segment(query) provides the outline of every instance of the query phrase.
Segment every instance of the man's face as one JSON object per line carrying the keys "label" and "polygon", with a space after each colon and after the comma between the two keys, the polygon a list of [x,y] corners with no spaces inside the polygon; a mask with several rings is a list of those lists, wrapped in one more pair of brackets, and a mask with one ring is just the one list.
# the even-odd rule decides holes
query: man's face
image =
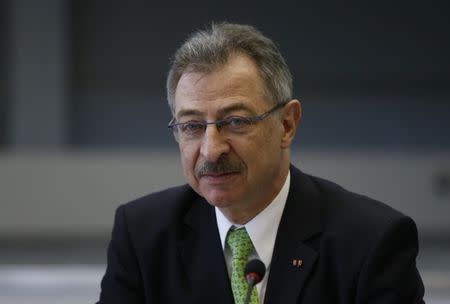
{"label": "man's face", "polygon": [[[191,187],[211,204],[220,208],[229,208],[237,210],[254,209],[257,205],[269,203],[275,196],[284,181],[289,161],[285,159],[287,146],[283,141],[284,129],[280,113],[276,112],[263,120],[255,123],[247,133],[230,135],[223,130],[218,131],[216,125],[209,125],[201,138],[184,140],[180,137],[179,144],[184,175]],[[233,55],[226,64],[209,73],[184,73],[180,79],[175,94],[175,117],[177,122],[198,121],[213,121],[225,119],[231,116],[253,116],[261,114],[273,107],[274,103],[269,103],[264,95],[264,85],[252,60],[244,55]]]}

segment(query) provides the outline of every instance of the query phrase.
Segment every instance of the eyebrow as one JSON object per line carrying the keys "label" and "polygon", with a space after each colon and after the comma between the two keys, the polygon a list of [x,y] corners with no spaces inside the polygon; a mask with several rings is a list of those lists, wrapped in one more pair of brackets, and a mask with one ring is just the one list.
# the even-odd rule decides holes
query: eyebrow
{"label": "eyebrow", "polygon": [[244,110],[243,111],[249,112],[250,116],[251,115],[257,114],[255,112],[244,103],[243,102],[239,102],[237,103],[236,103],[220,109],[217,112],[218,116],[224,116],[231,112]]}
{"label": "eyebrow", "polygon": [[201,111],[193,109],[181,109],[176,116],[179,117],[176,119],[178,119],[185,116],[199,116],[203,113]]}
{"label": "eyebrow", "polygon": [[[250,115],[256,115],[256,112],[249,108],[245,103],[241,102],[236,102],[238,103],[235,103],[220,109],[217,112],[217,116],[224,116],[231,112],[244,110],[243,111],[249,112]],[[183,109],[179,111],[177,115],[178,119],[185,116],[200,116],[204,113],[202,111],[194,109]]]}

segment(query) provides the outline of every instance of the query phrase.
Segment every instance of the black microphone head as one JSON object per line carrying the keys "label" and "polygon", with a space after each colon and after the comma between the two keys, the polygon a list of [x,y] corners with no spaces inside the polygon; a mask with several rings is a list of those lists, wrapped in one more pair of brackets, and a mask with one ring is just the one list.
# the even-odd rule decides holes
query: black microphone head
{"label": "black microphone head", "polygon": [[261,260],[257,259],[253,259],[249,261],[248,261],[245,267],[244,271],[244,275],[248,283],[249,283],[250,280],[255,284],[259,283],[263,278],[265,274],[266,270],[266,268],[264,264]]}

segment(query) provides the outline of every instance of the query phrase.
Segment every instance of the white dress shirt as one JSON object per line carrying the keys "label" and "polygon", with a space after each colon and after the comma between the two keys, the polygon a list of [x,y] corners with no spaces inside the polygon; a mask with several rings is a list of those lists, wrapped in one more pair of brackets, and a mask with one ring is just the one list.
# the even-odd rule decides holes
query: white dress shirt
{"label": "white dress shirt", "polygon": [[259,258],[266,266],[266,273],[262,281],[256,285],[259,298],[259,303],[263,303],[269,274],[274,245],[278,228],[288,195],[290,184],[290,172],[288,172],[284,185],[273,201],[263,210],[245,225],[241,225],[230,222],[217,207],[215,209],[216,219],[226,262],[228,269],[229,277],[231,274],[231,262],[232,256],[230,248],[226,244],[226,237],[230,228],[238,228],[245,227],[256,251],[251,256]]}

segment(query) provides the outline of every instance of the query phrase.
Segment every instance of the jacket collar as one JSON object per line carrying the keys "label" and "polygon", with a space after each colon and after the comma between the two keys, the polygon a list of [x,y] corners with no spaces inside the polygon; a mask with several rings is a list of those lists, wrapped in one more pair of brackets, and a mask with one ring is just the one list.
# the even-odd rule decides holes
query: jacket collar
{"label": "jacket collar", "polygon": [[192,303],[215,303],[226,304],[233,303],[232,292],[222,248],[213,207],[202,198],[197,195],[185,217],[185,223],[187,227],[183,239],[179,245],[179,250],[188,281],[188,288],[190,292],[189,298],[192,299]]}
{"label": "jacket collar", "polygon": [[317,251],[307,242],[321,232],[320,206],[318,198],[318,189],[309,176],[304,174],[291,165],[291,186],[281,221],[278,230],[265,297],[265,303],[295,303],[305,283],[308,276],[311,272],[315,263],[317,256]]}

